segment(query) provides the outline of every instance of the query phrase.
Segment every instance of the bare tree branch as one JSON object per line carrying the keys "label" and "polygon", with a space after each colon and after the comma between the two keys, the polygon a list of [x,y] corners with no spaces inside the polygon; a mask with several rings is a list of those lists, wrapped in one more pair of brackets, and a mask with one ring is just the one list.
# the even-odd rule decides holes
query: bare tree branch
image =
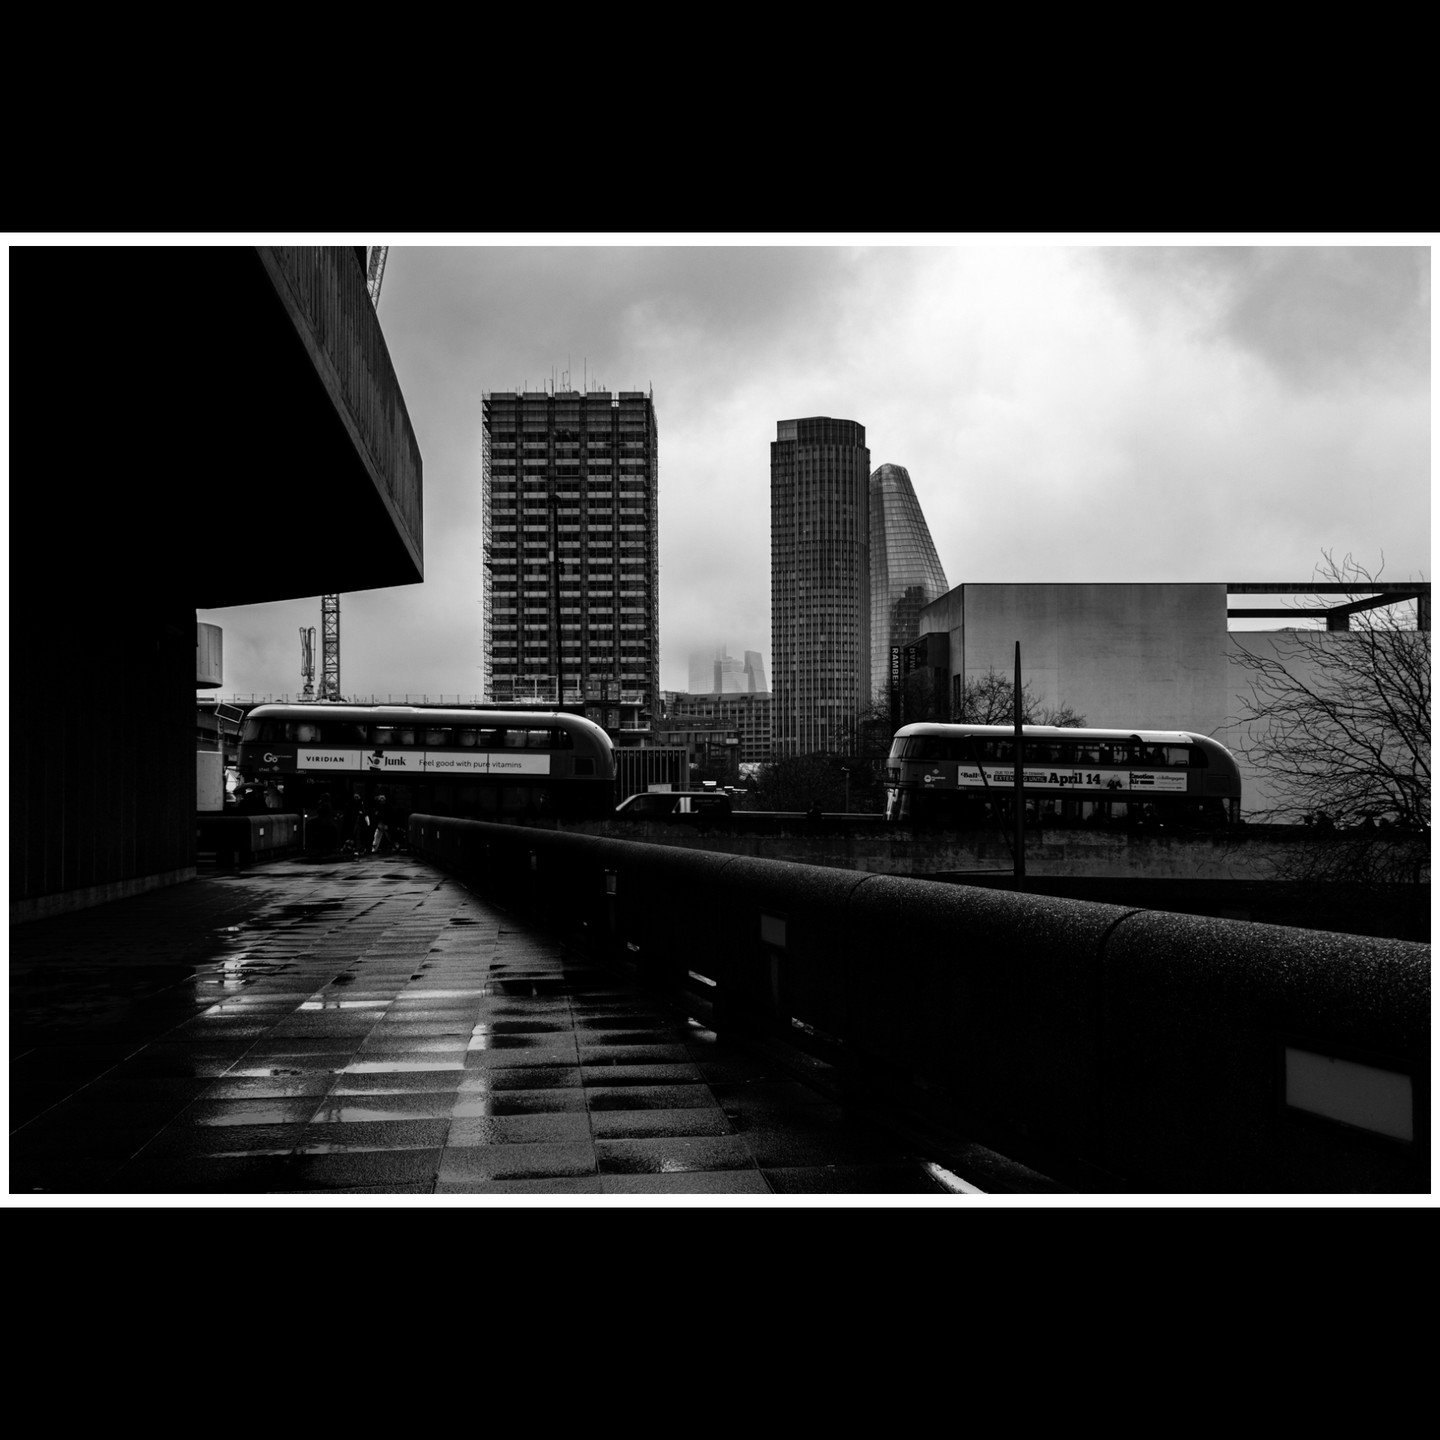
{"label": "bare tree branch", "polygon": [[[1238,721],[1243,733],[1234,748],[1285,797],[1267,810],[1250,813],[1263,821],[1323,821],[1337,827],[1382,824],[1411,832],[1428,829],[1430,810],[1430,634],[1406,623],[1394,605],[1353,611],[1346,632],[1296,629],[1247,640],[1235,635],[1234,663],[1244,672],[1247,687]],[[1346,585],[1348,604],[1373,596],[1378,573],[1373,575],[1347,554],[1342,562],[1326,551],[1316,573],[1317,583]]]}
{"label": "bare tree branch", "polygon": [[[985,676],[973,680],[963,677],[958,678],[954,707],[956,723],[977,724],[1015,724],[1015,713],[1013,680],[996,672],[992,667]],[[1086,726],[1086,718],[1066,703],[1051,705],[1042,702],[1034,693],[1029,683],[1023,682],[1021,692],[1021,723],[1077,728]]]}

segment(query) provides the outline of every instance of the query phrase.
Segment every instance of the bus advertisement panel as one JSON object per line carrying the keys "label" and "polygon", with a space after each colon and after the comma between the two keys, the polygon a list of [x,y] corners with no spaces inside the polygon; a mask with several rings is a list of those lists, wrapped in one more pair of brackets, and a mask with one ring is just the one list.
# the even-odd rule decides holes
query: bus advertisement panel
{"label": "bus advertisement panel", "polygon": [[[1119,792],[1150,791],[1185,792],[1188,786],[1185,773],[1103,770],[1098,771],[1039,769],[1026,767],[1023,772],[1023,785],[1036,788]],[[920,776],[921,783],[931,788],[960,787],[1014,787],[1014,767],[981,768],[946,762],[933,762]]]}
{"label": "bus advertisement panel", "polygon": [[362,773],[456,775],[549,775],[552,771],[550,754],[508,751],[498,752],[312,748],[301,746],[292,755],[282,751],[264,752],[255,758],[264,766],[282,771],[329,772],[353,775]]}

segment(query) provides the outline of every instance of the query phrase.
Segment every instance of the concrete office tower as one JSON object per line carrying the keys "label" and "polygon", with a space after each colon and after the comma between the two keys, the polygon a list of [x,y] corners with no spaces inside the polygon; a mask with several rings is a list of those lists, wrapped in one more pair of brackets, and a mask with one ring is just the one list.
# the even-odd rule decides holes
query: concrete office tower
{"label": "concrete office tower", "polygon": [[871,683],[878,699],[888,697],[892,649],[917,640],[919,611],[948,592],[949,587],[906,468],[888,463],[881,465],[869,478],[870,582],[871,629],[870,634]]}
{"label": "concrete office tower", "polygon": [[864,427],[850,420],[813,417],[779,422],[771,451],[772,638],[773,748],[777,758],[823,752],[850,753],[854,743],[856,722],[871,699],[868,482],[870,470]]}
{"label": "concrete office tower", "polygon": [[558,391],[483,395],[484,694],[496,702],[584,704],[584,711],[620,741],[645,739],[659,718],[658,641],[658,434],[652,396],[642,392]]}

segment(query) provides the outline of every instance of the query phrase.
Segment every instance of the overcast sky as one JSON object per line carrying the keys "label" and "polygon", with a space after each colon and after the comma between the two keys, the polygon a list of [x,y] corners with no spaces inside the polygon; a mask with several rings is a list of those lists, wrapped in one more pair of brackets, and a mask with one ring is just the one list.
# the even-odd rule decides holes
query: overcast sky
{"label": "overcast sky", "polygon": [[[779,420],[825,414],[864,425],[873,470],[887,461],[908,468],[949,582],[1308,580],[1326,548],[1397,580],[1430,578],[1430,236],[1244,237],[1222,246],[1119,236],[1107,244],[1043,238],[865,237],[864,243],[757,235],[734,244],[709,238],[434,237],[391,244],[378,313],[423,456],[424,584],[341,595],[341,681],[344,694],[474,699],[481,683],[481,393],[569,387],[653,392],[659,431],[661,688],[686,689],[692,650],[760,650],[770,668],[769,450]],[[224,629],[224,696],[299,694],[301,626],[320,626],[320,598],[198,612]]]}

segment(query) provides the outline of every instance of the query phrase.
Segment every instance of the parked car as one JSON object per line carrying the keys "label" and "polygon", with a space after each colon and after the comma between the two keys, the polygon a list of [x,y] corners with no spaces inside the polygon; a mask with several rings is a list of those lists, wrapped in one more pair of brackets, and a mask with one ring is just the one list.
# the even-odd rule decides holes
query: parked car
{"label": "parked car", "polygon": [[716,791],[661,792],[651,791],[630,796],[616,807],[615,818],[622,819],[672,821],[686,821],[724,819],[732,814],[732,801],[728,794]]}

